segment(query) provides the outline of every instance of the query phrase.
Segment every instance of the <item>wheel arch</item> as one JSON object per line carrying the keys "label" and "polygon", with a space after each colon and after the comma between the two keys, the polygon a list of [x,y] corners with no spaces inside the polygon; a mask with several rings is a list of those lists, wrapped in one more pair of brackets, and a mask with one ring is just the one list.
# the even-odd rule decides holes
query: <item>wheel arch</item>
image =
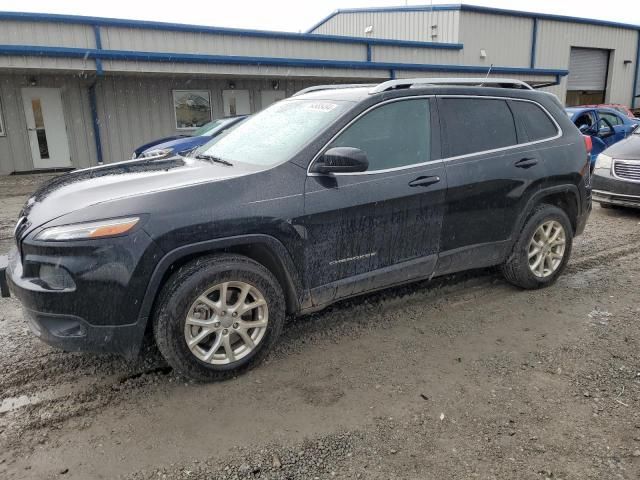
{"label": "wheel arch", "polygon": [[300,276],[288,251],[280,241],[270,235],[252,234],[212,240],[183,246],[170,251],[159,261],[150,279],[141,306],[139,316],[139,322],[144,322],[148,330],[148,320],[152,314],[154,306],[162,287],[171,274],[179,267],[199,257],[216,253],[234,253],[243,255],[263,265],[272,272],[280,284],[285,295],[286,313],[294,314],[301,310],[304,300],[304,292],[301,286]]}
{"label": "wheel arch", "polygon": [[570,220],[574,233],[577,229],[578,218],[581,214],[581,205],[578,187],[574,185],[563,185],[545,188],[540,190],[530,198],[526,206],[523,210],[515,226],[511,239],[515,242],[525,223],[537,206],[543,204],[547,204],[555,206],[561,209],[566,213]]}

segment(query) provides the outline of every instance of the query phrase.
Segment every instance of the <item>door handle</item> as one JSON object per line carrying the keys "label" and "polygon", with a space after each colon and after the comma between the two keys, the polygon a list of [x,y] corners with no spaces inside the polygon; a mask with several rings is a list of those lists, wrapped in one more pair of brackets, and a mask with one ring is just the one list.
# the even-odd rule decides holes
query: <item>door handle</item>
{"label": "door handle", "polygon": [[514,165],[519,168],[522,168],[527,169],[532,167],[538,164],[538,160],[535,158],[524,158],[514,163]]}
{"label": "door handle", "polygon": [[439,182],[440,180],[440,176],[422,176],[415,179],[407,184],[411,187],[416,187],[420,186],[422,187],[426,187]]}

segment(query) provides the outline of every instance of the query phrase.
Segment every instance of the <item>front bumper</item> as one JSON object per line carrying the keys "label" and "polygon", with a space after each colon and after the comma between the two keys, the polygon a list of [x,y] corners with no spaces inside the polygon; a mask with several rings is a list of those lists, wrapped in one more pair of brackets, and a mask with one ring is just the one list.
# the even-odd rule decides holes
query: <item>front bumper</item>
{"label": "front bumper", "polygon": [[0,260],[0,277],[5,279],[8,287],[6,294],[10,291],[22,304],[25,317],[33,333],[46,343],[67,351],[84,351],[117,353],[131,359],[137,355],[142,344],[148,319],[142,316],[140,307],[150,275],[161,252],[155,244],[141,229],[130,236],[91,241],[48,244],[27,239],[21,243],[22,256],[15,247],[10,253],[6,264]]}
{"label": "front bumper", "polygon": [[593,201],[609,204],[627,207],[640,208],[640,183],[622,179],[613,175],[609,169],[596,168],[592,177],[592,193]]}
{"label": "front bumper", "polygon": [[593,200],[597,202],[625,207],[640,208],[640,195],[632,195],[620,194],[613,192],[597,190],[593,190]]}
{"label": "front bumper", "polygon": [[33,334],[47,344],[66,351],[87,351],[101,353],[116,353],[131,359],[136,357],[144,336],[145,326],[139,322],[131,325],[113,326],[100,326],[92,325],[83,319],[72,315],[61,315],[34,311],[23,306],[24,316]]}

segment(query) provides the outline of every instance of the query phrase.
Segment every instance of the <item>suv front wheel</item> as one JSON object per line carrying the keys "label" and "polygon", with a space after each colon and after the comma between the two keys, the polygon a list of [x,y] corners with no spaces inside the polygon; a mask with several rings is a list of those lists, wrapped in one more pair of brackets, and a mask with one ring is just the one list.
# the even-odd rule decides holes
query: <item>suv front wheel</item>
{"label": "suv front wheel", "polygon": [[241,373],[258,364],[265,356],[281,332],[285,316],[284,300],[282,290],[276,278],[262,265],[244,256],[223,254],[198,259],[180,268],[168,281],[161,293],[155,315],[154,334],[158,348],[169,364],[182,375],[200,381],[211,381],[222,380]]}
{"label": "suv front wheel", "polygon": [[573,234],[571,223],[566,213],[560,208],[550,205],[543,204],[536,208],[525,224],[510,256],[502,267],[503,274],[509,282],[522,288],[532,289],[545,287],[555,282],[565,268],[571,253]]}

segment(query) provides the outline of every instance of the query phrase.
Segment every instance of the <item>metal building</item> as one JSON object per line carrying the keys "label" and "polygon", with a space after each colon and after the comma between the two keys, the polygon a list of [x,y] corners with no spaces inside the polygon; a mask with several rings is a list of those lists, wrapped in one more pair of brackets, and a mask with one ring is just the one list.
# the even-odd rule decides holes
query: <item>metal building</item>
{"label": "metal building", "polygon": [[301,34],[61,15],[0,12],[0,174],[54,168],[76,168],[128,159],[134,148],[152,139],[190,132],[207,121],[227,115],[252,113],[311,84],[364,81],[373,82],[395,77],[424,76],[474,76],[492,74],[516,78],[547,87],[566,102],[600,101],[631,104],[637,76],[639,27],[596,21],[458,5],[337,11],[307,33]]}

